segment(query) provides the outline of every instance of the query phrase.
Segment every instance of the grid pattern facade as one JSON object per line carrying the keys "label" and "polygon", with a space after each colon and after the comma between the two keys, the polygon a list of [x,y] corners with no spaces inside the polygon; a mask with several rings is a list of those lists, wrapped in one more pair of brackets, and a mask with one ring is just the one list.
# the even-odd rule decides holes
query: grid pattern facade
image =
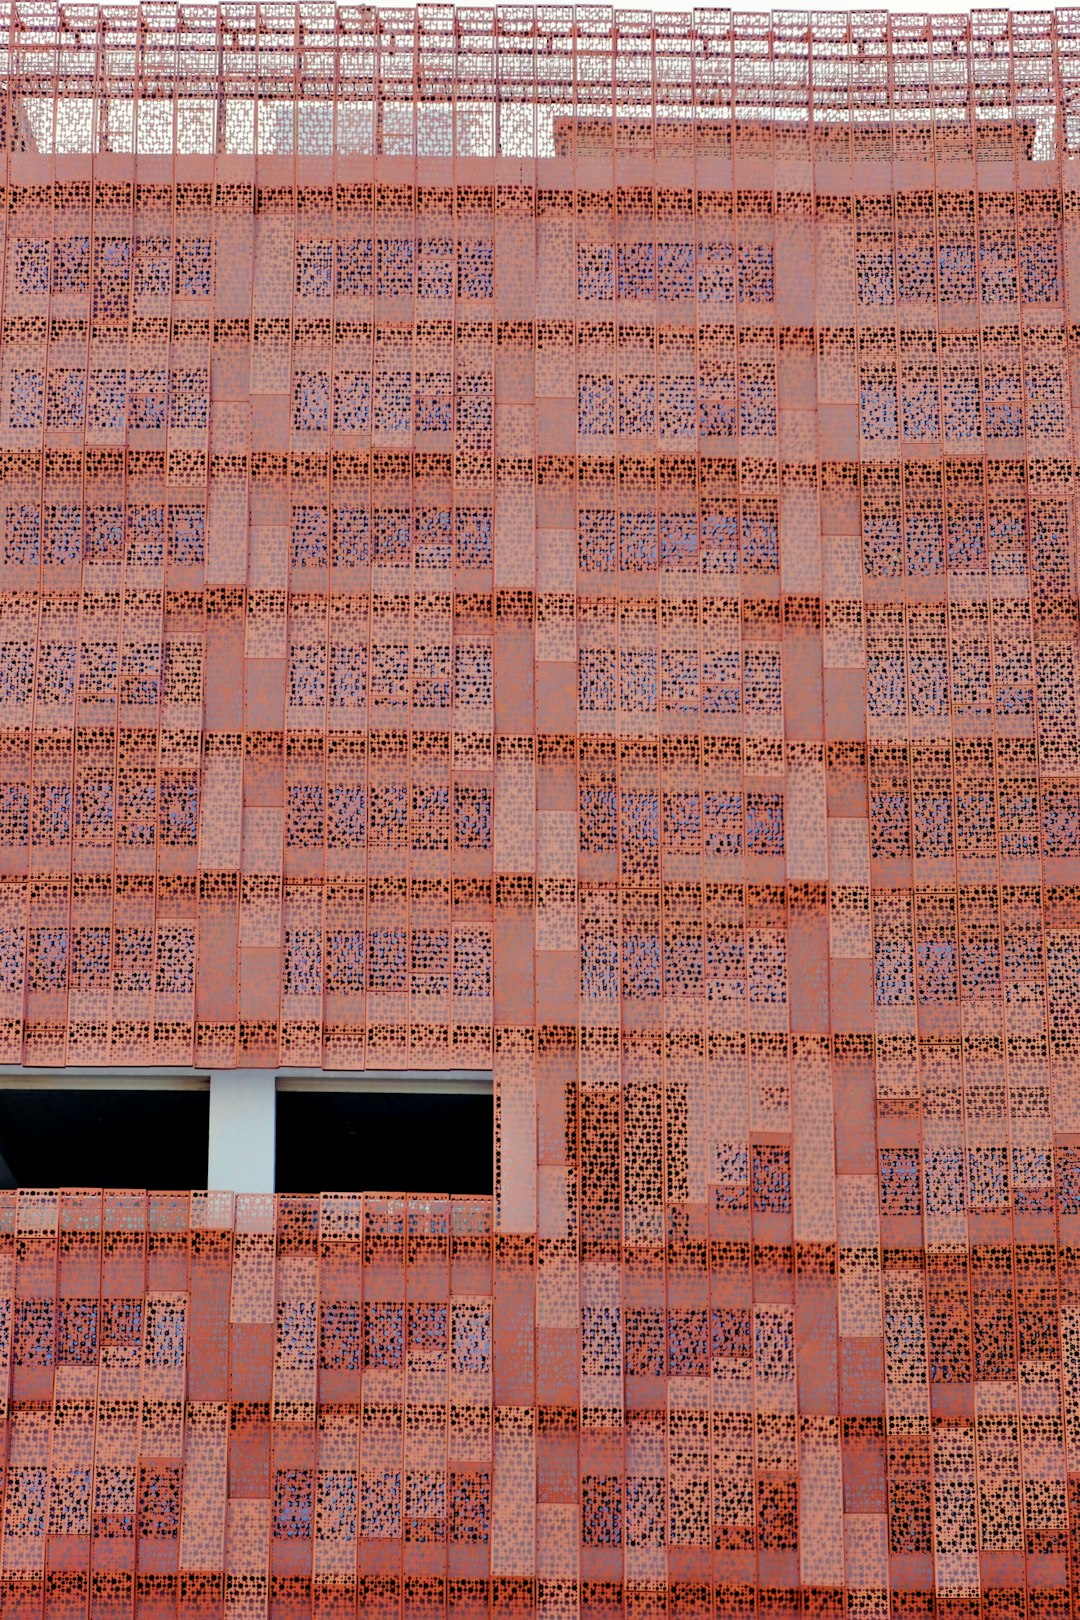
{"label": "grid pattern facade", "polygon": [[146,6],[141,12],[30,4],[2,12],[0,415],[0,1062],[494,1070],[495,1200],[36,1193],[0,1196],[0,1351],[7,1365],[0,1601],[17,1620],[494,1615],[1067,1619],[1080,1605],[1080,1080],[1080,790],[1074,410],[1080,282],[1080,34],[1074,13],[927,18],[611,14],[605,11]]}

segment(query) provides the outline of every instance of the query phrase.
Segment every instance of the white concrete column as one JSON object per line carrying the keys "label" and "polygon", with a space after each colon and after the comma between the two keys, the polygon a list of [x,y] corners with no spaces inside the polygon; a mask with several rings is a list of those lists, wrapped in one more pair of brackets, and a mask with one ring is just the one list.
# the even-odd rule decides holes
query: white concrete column
{"label": "white concrete column", "polygon": [[212,1071],[210,1081],[208,1185],[209,1190],[249,1193],[273,1193],[275,1189],[275,1131],[276,1073],[273,1069],[243,1069]]}

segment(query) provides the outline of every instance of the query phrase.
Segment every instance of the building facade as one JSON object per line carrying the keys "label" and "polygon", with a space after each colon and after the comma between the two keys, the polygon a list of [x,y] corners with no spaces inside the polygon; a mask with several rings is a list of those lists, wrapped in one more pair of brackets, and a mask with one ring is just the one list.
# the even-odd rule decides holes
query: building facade
{"label": "building facade", "polygon": [[1080,1609],[1080,1084],[1075,1034],[1080,941],[1075,408],[1080,231],[1075,14],[861,17],[265,6],[96,8],[4,8],[0,430],[0,1063],[26,1088],[68,1072],[206,1075],[222,1098],[240,1070],[279,1072],[492,1076],[494,1197],[444,1199],[414,1185],[349,1194],[44,1190],[0,1192],[0,1349],[7,1363],[0,1603],[17,1620],[338,1620],[338,1616],[934,1616],[1062,1620]]}

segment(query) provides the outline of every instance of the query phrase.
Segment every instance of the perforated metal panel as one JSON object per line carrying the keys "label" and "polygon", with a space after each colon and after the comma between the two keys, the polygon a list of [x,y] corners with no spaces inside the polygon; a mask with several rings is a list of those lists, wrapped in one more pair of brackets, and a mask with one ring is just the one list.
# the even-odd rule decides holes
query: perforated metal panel
{"label": "perforated metal panel", "polygon": [[1073,292],[1078,288],[1077,22],[1073,12],[934,17],[637,12],[148,5],[142,9],[3,8],[3,342],[0,387],[0,1062],[494,1070],[497,1168],[494,1203],[0,1195],[10,1366],[1,1596],[19,1619],[384,1615],[1061,1617],[1078,1613],[1080,1121],[1080,744],[1077,731]]}

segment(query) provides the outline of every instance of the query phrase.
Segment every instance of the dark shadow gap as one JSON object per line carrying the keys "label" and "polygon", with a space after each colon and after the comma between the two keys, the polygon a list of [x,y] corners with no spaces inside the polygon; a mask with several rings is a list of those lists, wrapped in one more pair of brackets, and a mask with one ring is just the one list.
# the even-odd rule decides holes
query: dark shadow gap
{"label": "dark shadow gap", "polygon": [[184,1090],[89,1089],[65,1090],[50,1087],[0,1088],[0,1152],[10,1172],[5,1185],[32,1188],[109,1188],[170,1190],[206,1189],[207,1183],[209,1092]]}
{"label": "dark shadow gap", "polygon": [[493,1098],[489,1095],[462,1095],[379,1092],[283,1092],[277,1094],[276,1189],[288,1193],[349,1192],[398,1192],[444,1194],[491,1194],[493,1187]]}

